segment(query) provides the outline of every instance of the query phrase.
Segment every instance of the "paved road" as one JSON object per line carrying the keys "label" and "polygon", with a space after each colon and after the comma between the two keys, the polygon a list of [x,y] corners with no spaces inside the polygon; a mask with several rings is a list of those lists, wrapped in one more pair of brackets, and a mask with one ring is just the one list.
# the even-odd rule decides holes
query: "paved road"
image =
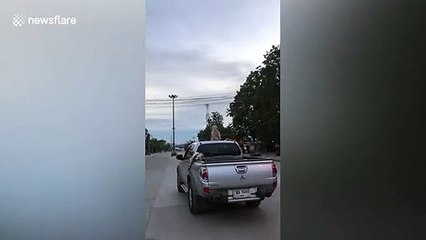
{"label": "paved road", "polygon": [[[147,240],[160,240],[201,239],[206,240],[215,239],[243,239],[247,240],[254,239],[272,240],[279,239],[280,232],[279,199],[280,190],[279,185],[271,198],[265,199],[257,209],[249,209],[240,204],[224,206],[216,206],[211,210],[200,215],[191,215],[188,210],[186,194],[177,192],[176,187],[176,167],[179,161],[170,157],[170,153],[163,153],[147,156],[146,161],[146,207],[149,212],[147,216],[146,237]],[[279,161],[276,166],[279,168]]]}

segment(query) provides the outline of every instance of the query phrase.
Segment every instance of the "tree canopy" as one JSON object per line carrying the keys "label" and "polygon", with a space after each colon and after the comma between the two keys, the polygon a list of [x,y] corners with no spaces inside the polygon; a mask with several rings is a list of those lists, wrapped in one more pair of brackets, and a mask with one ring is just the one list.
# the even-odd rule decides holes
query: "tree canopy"
{"label": "tree canopy", "polygon": [[233,120],[232,125],[238,138],[248,141],[260,141],[267,145],[272,146],[279,143],[280,137],[280,126],[279,122],[280,118],[280,50],[279,46],[272,46],[271,50],[264,55],[264,60],[261,65],[249,73],[244,84],[240,86],[240,90],[237,93],[232,103],[231,102],[227,113]]}

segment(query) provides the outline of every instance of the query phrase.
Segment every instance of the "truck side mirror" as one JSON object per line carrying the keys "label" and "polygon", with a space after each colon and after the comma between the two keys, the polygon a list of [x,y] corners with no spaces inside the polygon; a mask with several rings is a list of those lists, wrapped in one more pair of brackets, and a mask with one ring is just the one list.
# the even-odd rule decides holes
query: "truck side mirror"
{"label": "truck side mirror", "polygon": [[176,157],[176,159],[180,160],[184,160],[183,155],[181,154],[177,154]]}

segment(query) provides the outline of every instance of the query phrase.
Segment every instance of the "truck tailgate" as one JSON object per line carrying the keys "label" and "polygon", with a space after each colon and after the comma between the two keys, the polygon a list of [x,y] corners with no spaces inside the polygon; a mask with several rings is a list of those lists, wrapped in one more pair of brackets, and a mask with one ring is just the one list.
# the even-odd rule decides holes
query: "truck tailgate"
{"label": "truck tailgate", "polygon": [[260,160],[258,161],[246,161],[240,162],[218,163],[208,163],[207,166],[209,178],[209,189],[217,189],[240,188],[264,185],[273,185],[272,160]]}

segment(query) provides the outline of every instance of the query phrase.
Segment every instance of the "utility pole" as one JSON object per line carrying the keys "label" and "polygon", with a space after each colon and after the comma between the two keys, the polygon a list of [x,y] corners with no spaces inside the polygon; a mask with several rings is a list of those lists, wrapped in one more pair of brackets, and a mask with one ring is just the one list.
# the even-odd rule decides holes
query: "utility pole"
{"label": "utility pole", "polygon": [[173,143],[172,141],[173,148],[172,152],[176,151],[175,150],[175,121],[174,104],[174,100],[179,96],[172,94],[168,96],[170,97],[169,98],[173,99],[172,100],[172,108],[173,124],[173,128],[172,126],[173,134]]}
{"label": "utility pole", "polygon": [[206,108],[206,127],[208,125],[209,113],[209,104],[205,104]]}

